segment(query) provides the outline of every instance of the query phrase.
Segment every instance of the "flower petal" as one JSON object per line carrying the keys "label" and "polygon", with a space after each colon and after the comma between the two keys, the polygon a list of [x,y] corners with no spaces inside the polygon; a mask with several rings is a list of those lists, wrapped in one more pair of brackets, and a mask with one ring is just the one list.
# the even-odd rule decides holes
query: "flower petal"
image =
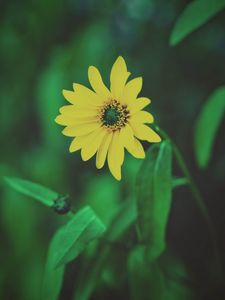
{"label": "flower petal", "polygon": [[84,86],[80,84],[76,83],[73,84],[73,85],[75,96],[75,97],[80,100],[78,101],[84,104],[87,104],[91,106],[101,106],[103,102],[103,99],[91,90]]}
{"label": "flower petal", "polygon": [[142,88],[142,77],[138,77],[131,80],[126,84],[124,89],[122,98],[124,102],[128,104],[134,100],[136,99]]}
{"label": "flower petal", "polygon": [[78,107],[80,106],[71,105],[68,105],[61,107],[59,110],[62,115],[73,117],[94,117],[98,115],[98,109],[93,107],[86,109]]}
{"label": "flower petal", "polygon": [[96,161],[96,167],[99,169],[101,169],[104,165],[106,158],[109,146],[112,139],[113,133],[108,133],[103,139],[101,143],[97,152]]}
{"label": "flower petal", "polygon": [[122,56],[119,56],[113,65],[111,70],[110,79],[110,84],[111,82],[110,88],[111,92],[116,100],[121,100],[122,98],[123,90],[126,82],[130,74],[127,70],[126,64]]}
{"label": "flower petal", "polygon": [[92,123],[88,123],[83,125],[71,126],[66,127],[62,132],[65,136],[69,136],[72,137],[85,135],[92,132],[98,128],[100,127],[100,123],[96,122]]}
{"label": "flower petal", "polygon": [[111,97],[111,93],[110,92],[103,82],[101,75],[99,71],[96,67],[92,66],[90,66],[88,70],[88,75],[90,83],[92,87],[95,91],[98,94],[106,98],[110,98]]}
{"label": "flower petal", "polygon": [[74,138],[70,145],[69,151],[72,152],[74,152],[82,148],[83,146],[84,145],[89,142],[90,137],[89,134],[87,135],[81,136]]}
{"label": "flower petal", "polygon": [[102,140],[107,133],[107,131],[103,128],[101,127],[90,134],[90,136],[89,143],[88,143],[82,147],[81,154],[82,160],[85,161],[89,160],[92,156],[94,156],[97,151]]}
{"label": "flower petal", "polygon": [[108,163],[109,169],[112,174],[117,180],[121,180],[121,166],[123,162],[124,158],[124,148],[121,143],[120,140],[119,136],[119,132],[115,132],[113,135],[112,140],[109,147],[108,156]]}
{"label": "flower petal", "polygon": [[65,88],[62,92],[63,95],[66,100],[72,104],[75,104],[76,102],[76,97],[74,91],[65,90]]}
{"label": "flower petal", "polygon": [[98,121],[98,117],[97,116],[91,117],[85,117],[73,115],[73,116],[63,114],[65,115],[59,115],[55,118],[55,122],[58,124],[65,126],[72,126],[81,125],[81,124],[97,122]]}
{"label": "flower petal", "polygon": [[131,115],[136,113],[137,112],[141,110],[145,107],[151,103],[151,100],[145,97],[140,97],[129,103],[129,107],[130,113]]}
{"label": "flower petal", "polygon": [[136,158],[140,159],[144,159],[145,157],[145,152],[143,147],[141,143],[135,138],[134,137],[132,145],[128,145],[126,148],[131,155],[132,155]]}
{"label": "flower petal", "polygon": [[138,139],[145,140],[149,142],[153,142],[156,143],[161,141],[161,137],[154,131],[149,127],[140,123],[134,122],[130,122],[132,128],[134,132],[134,134]]}
{"label": "flower petal", "polygon": [[128,123],[126,126],[121,129],[120,134],[120,140],[121,144],[125,146],[126,148],[128,147],[132,147],[134,140],[134,134],[132,129]]}
{"label": "flower petal", "polygon": [[131,115],[131,120],[135,122],[144,123],[152,123],[154,122],[154,118],[153,117],[149,112],[144,111],[140,111],[138,112],[132,116]]}

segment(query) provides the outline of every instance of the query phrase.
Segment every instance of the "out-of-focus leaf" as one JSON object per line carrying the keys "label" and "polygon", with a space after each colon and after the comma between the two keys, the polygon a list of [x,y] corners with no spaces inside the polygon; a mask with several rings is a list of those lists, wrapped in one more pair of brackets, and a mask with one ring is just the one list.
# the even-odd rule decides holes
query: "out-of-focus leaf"
{"label": "out-of-focus leaf", "polygon": [[195,128],[194,139],[194,146],[196,159],[199,167],[203,168],[207,167],[207,165],[211,157],[212,153],[213,146],[217,131],[222,121],[224,115],[225,109],[225,86],[222,86],[214,91],[208,99],[204,105],[197,119]]}
{"label": "out-of-focus leaf", "polygon": [[103,174],[103,176],[97,176],[90,181],[86,187],[84,195],[82,195],[82,199],[84,199],[85,203],[91,207],[107,227],[116,213],[119,207],[119,201],[121,197],[120,185],[118,185],[116,181],[111,177],[113,176]]}
{"label": "out-of-focus leaf", "polygon": [[181,186],[186,185],[188,184],[188,180],[185,178],[173,178],[173,183],[172,181],[173,188],[176,188]]}
{"label": "out-of-focus leaf", "polygon": [[130,291],[131,300],[165,300],[163,299],[172,300],[193,300],[194,296],[193,293],[189,287],[190,283],[189,276],[185,268],[182,263],[178,260],[166,254],[159,260],[149,263],[146,257],[147,250],[145,246],[138,246],[133,249],[129,256],[128,261],[128,276]]}
{"label": "out-of-focus leaf", "polygon": [[44,300],[48,299],[49,300],[57,300],[62,286],[63,279],[65,267],[64,264],[57,268],[55,268],[55,254],[59,245],[61,241],[61,235],[63,234],[64,228],[65,227],[61,227],[55,234],[52,239],[49,247],[45,269],[41,294],[41,299]]}
{"label": "out-of-focus leaf", "polygon": [[176,22],[171,34],[170,39],[170,45],[174,46],[184,39],[188,35],[201,26],[214,16],[220,11],[225,8],[225,0],[195,0],[188,4],[183,11]]}
{"label": "out-of-focus leaf", "polygon": [[87,206],[82,209],[76,213],[70,221],[64,226],[62,231],[61,231],[58,239],[58,243],[55,242],[54,257],[52,258],[54,267],[56,268],[60,266],[69,262],[77,257],[85,248],[89,242],[95,239],[100,237],[104,232],[106,228],[91,208]]}
{"label": "out-of-focus leaf", "polygon": [[40,290],[43,278],[43,259],[40,259],[40,253],[37,252],[39,251],[34,251],[32,256],[27,257],[26,262],[22,269],[23,275],[21,278],[22,282],[21,287],[22,288],[21,297],[24,300],[40,300],[41,291]]}
{"label": "out-of-focus leaf", "polygon": [[141,242],[146,243],[149,247],[148,255],[150,260],[154,259],[160,255],[165,248],[165,240],[166,228],[171,205],[172,195],[172,153],[171,146],[169,141],[164,141],[159,146],[155,145],[147,152],[147,156],[142,166],[138,175],[137,186],[137,194],[138,198],[137,202],[138,212],[138,224],[139,234]]}
{"label": "out-of-focus leaf", "polygon": [[55,201],[58,197],[58,194],[50,189],[39,184],[26,180],[18,178],[12,177],[4,177],[5,180],[7,184],[15,190],[21,193],[31,197],[43,203],[43,204],[51,207],[54,203],[54,199]]}
{"label": "out-of-focus leaf", "polygon": [[107,231],[106,234],[107,239],[111,241],[114,241],[118,239],[135,221],[137,217],[137,213],[136,202],[134,198],[129,198],[126,202],[122,204],[110,227]]}
{"label": "out-of-focus leaf", "polygon": [[[91,260],[87,260],[85,265],[80,276],[78,284],[75,289],[74,300],[88,300],[92,294],[99,280],[100,275],[103,268],[108,257],[109,257],[112,250],[110,244],[106,241],[111,242],[115,241],[135,222],[137,214],[136,207],[136,203],[133,199],[129,199],[124,203],[122,203],[120,209],[114,218],[111,224],[107,230],[105,234],[105,238],[99,245],[97,249],[96,254]],[[107,241],[104,240],[107,239]]]}
{"label": "out-of-focus leaf", "polygon": [[[36,203],[32,202],[27,199],[24,199],[24,196],[18,193],[11,189],[5,189],[2,195],[1,212],[1,223],[11,245],[11,263],[19,263],[26,255],[32,251],[36,251],[36,248],[38,248],[38,244],[40,241],[40,237],[37,231],[38,222],[41,222],[41,219],[39,215],[39,211],[36,210]],[[7,247],[2,245],[3,249],[7,251]]]}

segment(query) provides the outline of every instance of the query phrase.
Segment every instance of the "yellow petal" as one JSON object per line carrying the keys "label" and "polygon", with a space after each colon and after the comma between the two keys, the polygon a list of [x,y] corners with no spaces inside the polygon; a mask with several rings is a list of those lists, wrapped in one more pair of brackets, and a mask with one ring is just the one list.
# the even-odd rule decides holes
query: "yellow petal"
{"label": "yellow petal", "polygon": [[109,146],[110,143],[113,135],[113,133],[107,133],[104,138],[103,138],[101,143],[97,152],[96,161],[96,167],[99,169],[101,169],[104,165],[106,158]]}
{"label": "yellow petal", "polygon": [[90,135],[83,135],[85,136],[80,136],[73,139],[72,143],[70,145],[69,151],[72,152],[74,152],[82,148],[83,146],[84,145],[88,143],[90,137],[88,136]]}
{"label": "yellow petal", "polygon": [[66,100],[72,104],[75,104],[76,102],[76,97],[74,92],[72,91],[67,90],[63,90],[62,92],[64,97],[65,97]]}
{"label": "yellow petal", "polygon": [[61,114],[66,113],[70,113],[74,112],[75,106],[76,105],[65,105],[67,106],[63,106],[59,109],[60,113],[63,113]]}
{"label": "yellow petal", "polygon": [[61,107],[59,110],[62,115],[73,117],[94,117],[98,115],[98,109],[93,107],[86,109],[78,107],[80,106],[71,105],[68,105]]}
{"label": "yellow petal", "polygon": [[84,86],[80,84],[76,83],[73,84],[73,85],[75,96],[75,97],[80,100],[78,101],[84,104],[87,104],[93,107],[94,106],[101,106],[103,102],[103,99],[91,90]]}
{"label": "yellow petal", "polygon": [[142,77],[137,77],[139,78],[135,78],[129,81],[125,86],[122,98],[123,99],[122,101],[129,104],[131,102],[136,99],[142,88]]}
{"label": "yellow petal", "polygon": [[134,122],[130,122],[130,123],[135,135],[138,139],[145,140],[149,142],[154,142],[154,143],[162,141],[159,135],[149,127],[145,125],[138,123]]}
{"label": "yellow petal", "polygon": [[129,125],[128,123],[126,126],[121,129],[120,134],[120,140],[121,144],[125,146],[126,148],[128,147],[132,147],[134,140],[134,134],[132,129]]}
{"label": "yellow petal", "polygon": [[145,111],[140,111],[138,112],[132,116],[131,115],[131,120],[135,122],[144,123],[153,123],[154,121],[154,120],[153,116],[149,113]]}
{"label": "yellow petal", "polygon": [[129,103],[129,110],[131,115],[136,113],[137,112],[141,110],[151,103],[151,100],[145,97],[140,97]]}
{"label": "yellow petal", "polygon": [[126,148],[130,154],[134,156],[136,158],[140,159],[144,159],[145,157],[145,152],[141,143],[135,138],[134,137],[132,145],[128,145]]}
{"label": "yellow petal", "polygon": [[88,70],[88,75],[90,83],[92,87],[95,91],[98,94],[106,98],[106,99],[111,98],[111,94],[110,92],[103,82],[101,75],[99,71],[96,67],[92,66],[90,66]]}
{"label": "yellow petal", "polygon": [[109,169],[112,174],[117,180],[121,180],[121,166],[123,162],[124,158],[124,148],[121,143],[120,140],[119,136],[119,132],[115,132],[113,135],[112,140],[109,146],[108,157],[108,163]]}
{"label": "yellow petal", "polygon": [[55,122],[58,124],[65,126],[70,126],[81,125],[86,123],[90,123],[97,122],[98,120],[97,116],[91,117],[82,117],[74,115],[73,116],[63,114],[65,115],[59,115],[55,118]]}
{"label": "yellow petal", "polygon": [[107,131],[103,128],[101,127],[90,134],[89,143],[88,143],[82,147],[81,154],[82,160],[85,161],[89,160],[92,156],[94,156],[97,151],[102,140],[107,133]]}
{"label": "yellow petal", "polygon": [[100,127],[100,123],[96,122],[94,123],[88,123],[83,125],[71,126],[66,127],[62,132],[65,136],[71,136],[69,137],[80,136],[85,135],[92,132],[98,128]]}
{"label": "yellow petal", "polygon": [[122,95],[125,84],[130,74],[127,70],[126,64],[124,60],[121,56],[119,56],[113,65],[111,70],[110,79],[110,89],[113,96],[116,100],[121,100]]}

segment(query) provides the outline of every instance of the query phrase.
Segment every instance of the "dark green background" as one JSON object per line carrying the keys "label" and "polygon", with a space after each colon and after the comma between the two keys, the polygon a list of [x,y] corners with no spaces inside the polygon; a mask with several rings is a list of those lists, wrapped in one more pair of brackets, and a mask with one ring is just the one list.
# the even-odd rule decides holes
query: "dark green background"
{"label": "dark green background", "polygon": [[[212,159],[206,171],[200,171],[194,159],[193,144],[194,124],[202,106],[211,92],[224,83],[225,73],[225,11],[220,13],[210,21],[175,47],[169,46],[169,37],[174,24],[181,11],[189,1],[155,1],[145,0],[115,1],[74,0],[60,1],[49,0],[17,1],[10,0],[1,4],[0,37],[0,64],[1,68],[0,93],[0,175],[10,175],[25,178],[45,185],[63,194],[70,193],[74,208],[90,203],[103,221],[108,224],[118,202],[134,192],[134,179],[140,162],[127,155],[123,170],[123,178],[121,182],[114,181],[107,168],[99,171],[95,169],[94,160],[82,163],[79,152],[70,154],[68,150],[70,139],[61,135],[61,127],[53,122],[59,108],[66,103],[61,94],[62,89],[72,89],[72,82],[87,84],[87,67],[93,65],[99,67],[107,84],[111,66],[118,55],[123,55],[133,76],[143,76],[144,83],[141,95],[152,99],[150,110],[155,116],[156,123],[168,133],[181,149],[203,194],[218,233],[221,249],[225,250],[224,230],[225,224],[225,188],[224,121],[217,135]],[[58,217],[54,213],[9,189],[1,181],[0,224],[1,245],[0,252],[0,299],[37,300],[38,296],[48,242],[54,231],[65,217]],[[198,299],[224,299],[223,285],[210,287],[207,260],[213,254],[206,226],[187,187],[183,187],[175,192],[167,236],[168,244],[185,262],[192,275],[192,288],[199,293]],[[104,284],[99,289],[92,299],[129,299],[126,283],[119,282],[114,286],[103,280]],[[68,272],[61,299],[70,299],[75,274],[72,267]],[[112,259],[112,263],[116,268],[122,264],[123,256],[117,254]],[[179,172],[175,164],[174,174],[178,176]],[[75,266],[79,269],[79,259]],[[146,149],[150,146],[145,144]]]}

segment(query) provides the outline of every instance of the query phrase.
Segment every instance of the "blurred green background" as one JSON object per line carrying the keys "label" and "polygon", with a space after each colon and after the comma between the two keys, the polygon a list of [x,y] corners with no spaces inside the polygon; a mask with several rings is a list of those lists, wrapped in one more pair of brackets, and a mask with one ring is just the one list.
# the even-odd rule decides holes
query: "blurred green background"
{"label": "blurred green background", "polygon": [[[72,89],[72,82],[87,84],[87,69],[90,64],[99,67],[106,82],[109,83],[109,72],[112,64],[119,54],[124,57],[133,76],[143,76],[144,84],[141,94],[152,99],[150,110],[154,114],[156,123],[168,133],[181,149],[204,196],[205,201],[217,230],[221,249],[225,250],[224,230],[225,226],[225,170],[224,135],[225,123],[220,127],[213,150],[213,156],[207,169],[203,171],[199,170],[194,157],[193,144],[194,124],[203,104],[212,91],[224,83],[225,75],[225,11],[220,12],[206,24],[175,47],[169,46],[169,37],[174,24],[183,9],[190,1],[137,0],[121,1],[67,0],[63,1],[43,0],[20,1],[12,0],[1,3],[0,50],[1,79],[0,84],[0,174],[25,178],[48,186],[62,194],[69,193],[75,209],[86,204],[90,204],[107,226],[117,209],[117,204],[133,194],[135,176],[141,163],[127,155],[123,169],[123,178],[121,182],[114,180],[107,169],[97,171],[93,160],[83,163],[78,152],[71,154],[68,151],[70,140],[61,134],[61,127],[53,122],[59,108],[66,103],[62,96],[62,89]],[[13,299],[34,300],[38,299],[43,269],[49,240],[57,227],[64,221],[66,217],[59,217],[39,204],[7,188],[1,179],[0,190],[0,234],[1,238],[0,257],[0,299],[9,300]],[[167,242],[173,250],[185,263],[192,276],[191,286],[197,293],[197,299],[224,299],[224,285],[211,286],[207,263],[212,251],[206,226],[187,187],[182,187],[174,193],[174,199],[167,231]],[[101,285],[90,299],[130,299],[126,280],[127,276],[123,269],[124,258],[122,250],[117,246],[102,277]],[[60,299],[71,299],[74,278],[79,270],[80,259],[67,273]],[[110,278],[115,270],[122,274],[116,283]],[[175,175],[180,175],[175,164]],[[223,255],[221,264],[225,264]]]}

